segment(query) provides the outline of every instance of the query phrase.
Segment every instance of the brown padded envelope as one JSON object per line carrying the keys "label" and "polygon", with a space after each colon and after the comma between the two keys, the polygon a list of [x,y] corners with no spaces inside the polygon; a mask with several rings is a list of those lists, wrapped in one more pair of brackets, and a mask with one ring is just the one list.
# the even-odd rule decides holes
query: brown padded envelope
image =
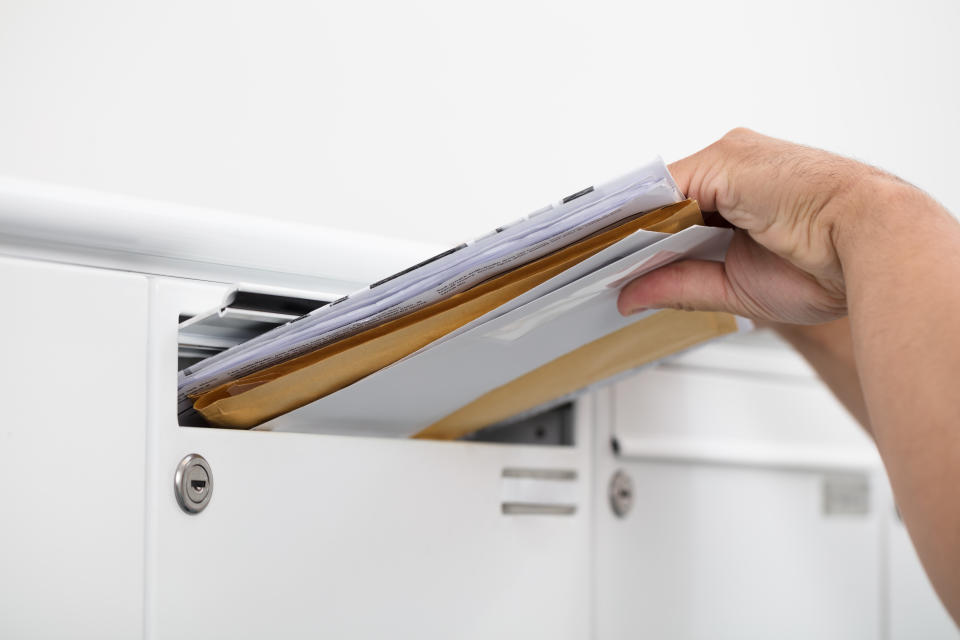
{"label": "brown padded envelope", "polygon": [[408,355],[529,290],[640,229],[672,233],[703,222],[696,201],[688,200],[634,218],[477,285],[457,295],[291,360],[224,384],[195,398],[195,408],[213,425],[232,428],[250,428],[330,394]]}
{"label": "brown padded envelope", "polygon": [[568,353],[482,396],[415,435],[416,438],[449,440],[459,438],[472,432],[548,402],[699,343],[737,330],[736,320],[731,314],[666,310],[652,315]]}

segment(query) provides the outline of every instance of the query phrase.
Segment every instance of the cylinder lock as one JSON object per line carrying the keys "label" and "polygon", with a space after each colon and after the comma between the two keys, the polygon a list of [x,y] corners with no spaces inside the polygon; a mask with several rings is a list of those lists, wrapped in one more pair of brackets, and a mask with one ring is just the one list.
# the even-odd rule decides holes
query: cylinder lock
{"label": "cylinder lock", "polygon": [[213,485],[212,473],[208,462],[201,456],[197,454],[189,454],[182,459],[177,466],[174,481],[175,496],[180,507],[189,514],[195,514],[201,512],[208,504],[212,495]]}
{"label": "cylinder lock", "polygon": [[614,514],[618,517],[623,518],[628,514],[633,504],[634,498],[634,488],[632,479],[627,473],[622,470],[617,470],[611,477],[608,488],[608,494],[611,507]]}

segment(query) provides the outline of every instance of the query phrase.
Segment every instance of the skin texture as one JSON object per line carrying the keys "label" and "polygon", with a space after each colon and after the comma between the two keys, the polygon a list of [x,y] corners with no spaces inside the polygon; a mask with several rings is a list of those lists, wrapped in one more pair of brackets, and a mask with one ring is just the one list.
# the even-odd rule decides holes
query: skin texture
{"label": "skin texture", "polygon": [[724,263],[686,261],[666,266],[628,284],[617,302],[622,314],[650,308],[728,311],[772,325],[802,352],[842,401],[872,435],[884,460],[903,519],[931,581],[955,621],[960,621],[960,390],[960,333],[955,329],[960,307],[960,225],[943,207],[919,190],[879,170],[839,156],[736,129],[715,144],[669,167],[682,190],[706,211],[714,211],[738,228]]}

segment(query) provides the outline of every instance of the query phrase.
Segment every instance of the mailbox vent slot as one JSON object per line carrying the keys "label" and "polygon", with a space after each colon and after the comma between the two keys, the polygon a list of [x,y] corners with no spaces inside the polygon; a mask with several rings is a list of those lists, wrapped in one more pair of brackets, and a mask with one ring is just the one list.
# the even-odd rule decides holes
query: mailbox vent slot
{"label": "mailbox vent slot", "polygon": [[541,468],[519,468],[509,467],[502,470],[501,487],[501,514],[508,516],[530,515],[549,516],[567,516],[577,514],[577,484],[578,474],[575,469]]}

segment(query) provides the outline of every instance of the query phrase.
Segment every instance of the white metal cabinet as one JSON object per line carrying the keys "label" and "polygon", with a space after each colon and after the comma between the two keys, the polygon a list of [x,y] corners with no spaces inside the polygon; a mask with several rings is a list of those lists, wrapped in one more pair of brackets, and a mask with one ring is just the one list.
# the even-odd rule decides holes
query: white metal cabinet
{"label": "white metal cabinet", "polygon": [[[175,414],[176,320],[187,300],[219,300],[223,290],[156,278],[151,288],[150,438],[152,455],[148,475],[148,531],[147,636],[153,638],[213,637],[474,638],[506,637],[583,638],[589,636],[590,548],[589,447],[541,447],[459,442],[437,442],[177,427]],[[503,469],[567,469],[578,476],[565,490],[576,512],[565,515],[507,515],[500,510],[506,489]],[[214,491],[208,508],[194,517],[181,512],[174,499],[172,484],[175,464],[188,452],[204,455],[213,469]],[[590,429],[581,416],[580,429]]]}
{"label": "white metal cabinet", "polygon": [[0,485],[4,491],[0,521],[0,636],[7,638],[139,638],[143,632],[144,534],[144,471],[146,410],[147,282],[143,276],[64,265],[0,258],[0,288],[4,313],[0,342],[0,396],[3,405],[0,420]]}
{"label": "white metal cabinet", "polygon": [[598,619],[601,638],[864,638],[880,637],[880,538],[876,516],[824,516],[821,511],[822,477],[815,473],[734,468],[670,463],[626,462],[619,465],[634,477],[635,505],[623,522],[604,512],[597,522]]}
{"label": "white metal cabinet", "polygon": [[[888,521],[893,504],[883,490],[876,454],[824,388],[785,349],[755,350],[731,340],[715,343],[577,400],[575,447],[436,442],[179,427],[174,413],[178,318],[215,308],[234,282],[304,294],[342,295],[381,270],[384,275],[429,254],[428,248],[307,229],[288,230],[298,243],[262,242],[279,231],[265,222],[58,189],[35,189],[0,183],[0,254],[0,276],[5,314],[0,340],[0,378],[4,411],[0,421],[0,489],[5,507],[0,525],[0,637],[385,637],[908,637],[917,629],[949,637],[950,623],[925,584],[901,527]],[[189,452],[207,456],[216,487],[206,512],[187,516],[175,503],[172,484],[176,463]],[[824,483],[851,477],[870,481],[867,513],[824,514]],[[607,482],[618,467],[634,476],[634,507],[625,519],[617,519],[608,506]],[[505,504],[558,500],[565,508],[537,515],[505,513]],[[207,238],[228,221],[234,230],[211,247]],[[545,470],[561,473],[562,481],[522,475]],[[616,436],[621,455],[611,452],[610,436]],[[368,255],[360,272],[351,262]]]}
{"label": "white metal cabinet", "polygon": [[[877,504],[878,460],[843,410],[802,369],[759,359],[745,364],[738,359],[752,354],[748,346],[725,347],[721,342],[616,384],[597,405],[596,560],[596,610],[598,638],[879,638],[881,633],[882,565],[882,522]],[[634,506],[625,518],[616,518],[604,504],[609,476],[618,468],[633,476]],[[825,514],[825,484],[870,491],[854,496],[866,512]],[[711,359],[726,348],[722,371]],[[611,452],[610,437],[616,438],[619,456]]]}

